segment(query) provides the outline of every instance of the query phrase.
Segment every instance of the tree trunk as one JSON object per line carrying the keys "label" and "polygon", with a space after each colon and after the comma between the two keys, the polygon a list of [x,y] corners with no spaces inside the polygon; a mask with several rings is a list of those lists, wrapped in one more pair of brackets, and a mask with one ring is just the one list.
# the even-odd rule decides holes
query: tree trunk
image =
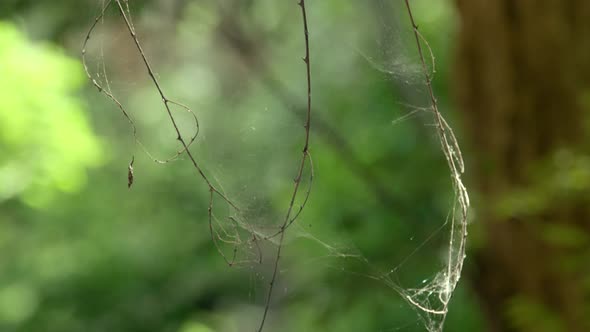
{"label": "tree trunk", "polygon": [[491,331],[590,331],[590,14],[590,0],[456,0],[461,21],[454,81],[458,105],[463,115],[467,143],[470,147],[472,187],[477,193],[474,230],[476,242],[472,257],[473,266],[470,277],[489,318]]}

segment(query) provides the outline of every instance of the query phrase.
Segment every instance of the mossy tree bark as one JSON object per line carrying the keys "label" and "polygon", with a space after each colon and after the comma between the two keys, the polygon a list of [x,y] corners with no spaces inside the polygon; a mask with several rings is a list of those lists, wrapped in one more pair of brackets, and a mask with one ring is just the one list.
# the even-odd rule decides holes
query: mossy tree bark
{"label": "mossy tree bark", "polygon": [[476,242],[472,257],[473,266],[470,277],[487,313],[492,331],[590,331],[590,39],[590,0],[456,0],[461,21],[454,79],[457,101],[465,120],[466,143],[470,144],[472,187],[477,193],[474,229]]}

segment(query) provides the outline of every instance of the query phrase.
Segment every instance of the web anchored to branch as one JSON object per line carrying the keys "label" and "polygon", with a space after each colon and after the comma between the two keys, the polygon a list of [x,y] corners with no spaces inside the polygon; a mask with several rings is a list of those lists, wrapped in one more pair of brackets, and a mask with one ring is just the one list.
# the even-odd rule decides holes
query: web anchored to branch
{"label": "web anchored to branch", "polygon": [[[141,43],[132,20],[128,0],[102,0],[100,12],[88,31],[82,50],[82,57],[87,76],[94,86],[111,100],[121,112],[132,128],[134,146],[138,147],[157,163],[165,164],[184,156],[189,160],[200,180],[208,190],[207,212],[209,233],[214,246],[229,266],[249,264],[259,264],[263,262],[262,243],[274,244],[274,254],[270,261],[271,270],[264,298],[264,308],[257,331],[261,332],[265,328],[277,282],[280,276],[280,266],[287,232],[300,216],[310,197],[314,174],[314,169],[310,151],[310,135],[312,120],[312,75],[310,57],[310,42],[308,26],[308,11],[305,0],[300,0],[295,4],[299,5],[304,44],[304,63],[307,94],[304,117],[302,111],[303,133],[303,147],[295,165],[295,176],[291,187],[289,183],[289,195],[286,213],[269,228],[257,227],[247,219],[246,207],[226,191],[214,175],[202,166],[203,162],[190,147],[199,140],[200,123],[196,113],[189,107],[170,99],[154,70]],[[429,107],[417,109],[407,116],[420,112],[433,115],[437,136],[450,171],[454,192],[454,204],[445,225],[451,228],[445,260],[445,268],[418,288],[403,288],[389,273],[368,277],[383,281],[401,295],[403,299],[415,309],[430,332],[442,331],[450,300],[459,281],[464,262],[467,231],[467,213],[469,199],[461,178],[464,168],[461,152],[452,130],[440,112],[432,84],[434,69],[434,57],[429,45],[418,30],[409,0],[404,0],[414,39],[425,86],[429,96]],[[150,82],[159,98],[178,144],[178,151],[166,159],[156,158],[138,138],[138,131],[132,114],[115,95],[109,81],[104,63],[99,65],[94,75],[87,60],[88,44],[109,9],[115,11],[125,26],[141,65],[147,72]],[[190,137],[183,135],[177,113],[178,109],[188,113],[194,123],[194,132]],[[133,186],[135,154],[128,166],[128,185]],[[320,112],[314,112],[314,127],[330,128],[322,120]],[[285,96],[279,82],[268,79],[264,82]],[[352,257],[345,254],[322,242],[325,248],[337,257]],[[229,212],[226,217],[220,217],[219,204]],[[239,251],[244,248],[250,248],[246,256]],[[364,260],[360,254],[357,258]]]}
{"label": "web anchored to branch", "polygon": [[[434,57],[431,49],[424,37],[419,32],[409,0],[404,0],[410,22],[412,27],[418,53],[424,76],[424,82],[427,88],[430,99],[430,108],[434,116],[438,137],[450,171],[455,197],[455,202],[447,221],[450,222],[450,232],[446,268],[438,273],[434,278],[423,287],[414,289],[404,289],[389,281],[390,286],[400,293],[420,314],[424,321],[426,328],[431,332],[442,331],[445,319],[449,309],[449,302],[460,279],[464,260],[466,256],[467,226],[468,222],[467,217],[469,205],[469,197],[461,178],[464,171],[464,163],[459,146],[452,129],[441,114],[439,110],[432,83],[434,70]],[[433,63],[432,73],[428,67],[423,45],[427,48]]]}
{"label": "web anchored to branch", "polygon": [[[239,219],[240,208],[224,193],[222,188],[215,185],[205,173],[190,148],[191,144],[196,141],[199,131],[199,122],[197,116],[190,108],[167,97],[144,51],[132,22],[128,0],[110,0],[102,4],[100,13],[95,19],[86,36],[82,50],[82,57],[85,70],[89,79],[96,88],[114,102],[132,127],[134,142],[155,162],[164,164],[176,159],[183,154],[187,156],[209,190],[208,221],[211,238],[220,254],[229,266],[250,261],[237,261],[238,247],[243,244],[237,229],[245,230],[250,234],[247,244],[257,247],[257,257],[254,261],[262,263],[262,254],[258,242],[262,240],[271,241],[278,235],[279,239],[273,264],[273,272],[269,286],[265,308],[258,331],[263,331],[269,309],[275,283],[277,279],[278,269],[281,252],[286,231],[296,220],[306,205],[311,192],[311,184],[313,180],[313,164],[309,150],[311,115],[311,75],[307,21],[307,17],[304,0],[300,0],[299,4],[303,16],[305,39],[305,56],[303,60],[306,66],[307,84],[307,115],[304,126],[305,132],[305,142],[303,147],[301,160],[294,183],[294,187],[285,218],[276,232],[266,235],[254,229]],[[101,84],[92,74],[86,60],[87,46],[98,24],[104,20],[105,13],[111,6],[115,6],[117,11],[122,18],[144,66],[148,73],[152,83],[158,93],[176,135],[176,138],[181,145],[181,149],[173,157],[162,160],[154,157],[138,139],[137,128],[131,115],[113,93],[110,87],[104,64],[99,69],[98,73],[104,77],[105,83]],[[196,131],[189,140],[183,137],[176,119],[172,112],[171,105],[175,105],[190,113],[194,119],[196,127]],[[215,198],[219,198],[234,210],[235,214],[227,217],[237,228],[232,232],[227,230],[218,221],[213,210]],[[305,168],[308,163],[310,171],[309,183],[302,203],[295,212],[295,200],[301,187]],[[132,156],[131,161],[128,166],[128,184],[130,188],[134,182],[133,165],[136,157]],[[220,243],[233,245],[232,253],[228,255],[222,249]]]}
{"label": "web anchored to branch", "polygon": [[[209,190],[210,194],[208,214],[209,224],[212,239],[220,253],[229,266],[236,264],[236,255],[237,249],[234,249],[234,254],[230,256],[226,255],[221,249],[218,243],[218,239],[224,238],[216,232],[213,225],[213,213],[212,208],[215,197],[220,198],[232,208],[239,212],[239,209],[222,191],[212,184],[212,182],[205,174],[190,149],[190,145],[196,140],[199,130],[199,124],[198,119],[194,113],[189,107],[168,98],[165,94],[142,47],[130,18],[130,12],[127,0],[122,1],[118,0],[113,1],[109,0],[103,7],[86,36],[82,52],[84,65],[86,73],[89,78],[99,91],[103,93],[115,103],[132,126],[135,142],[141,145],[137,137],[137,129],[130,115],[110,90],[109,86],[103,87],[97,80],[92,77],[86,62],[86,52],[87,44],[97,24],[104,18],[106,10],[114,3],[126,26],[153,84],[157,90],[167,114],[177,136],[176,139],[180,142],[182,149],[171,158],[164,160],[153,158],[155,162],[162,163],[166,163],[175,159],[182,154],[186,154],[202,179],[206,184]],[[176,105],[187,111],[193,115],[197,129],[194,135],[187,141],[182,135],[180,131],[179,126],[174,116],[170,105]],[[131,186],[133,179],[133,162],[135,158],[132,156],[132,161],[129,166],[129,186]],[[229,241],[237,246],[240,239],[236,237]],[[256,236],[253,236],[251,241],[257,242]],[[150,157],[152,155],[146,151]]]}

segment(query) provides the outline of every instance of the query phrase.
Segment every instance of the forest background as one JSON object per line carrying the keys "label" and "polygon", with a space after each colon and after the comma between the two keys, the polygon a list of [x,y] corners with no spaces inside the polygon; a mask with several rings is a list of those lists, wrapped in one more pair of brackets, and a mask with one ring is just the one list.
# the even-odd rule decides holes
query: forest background
{"label": "forest background", "polygon": [[[425,313],[403,297],[409,294],[435,308],[441,268],[445,269],[450,238],[449,216],[455,196],[435,128],[411,24],[402,1],[308,1],[313,103],[310,148],[315,168],[309,202],[288,234],[266,328],[270,331],[424,331],[445,320],[445,331],[590,331],[590,155],[590,3],[583,1],[411,1],[420,33],[428,43],[428,62],[439,106],[461,143],[466,164],[466,184],[472,199],[467,259],[462,278],[452,297],[447,318]],[[81,47],[104,2],[91,0],[30,1],[2,0],[0,11],[0,331],[158,331],[182,332],[251,331],[259,324],[273,267],[271,258],[277,242],[241,241],[236,255],[244,262],[229,268],[216,247],[207,224],[208,190],[184,156],[160,166],[151,159],[173,155],[178,149],[175,133],[119,12],[108,10],[89,42],[89,72],[118,97],[137,125],[139,144],[122,112],[90,83],[82,67]],[[243,228],[254,227],[269,231],[287,208],[304,137],[306,101],[305,50],[300,12],[295,1],[260,0],[190,1],[129,1],[132,23],[169,98],[189,106],[199,118],[199,135],[191,149],[215,183],[245,210]],[[191,116],[179,107],[173,109],[187,138],[196,130]],[[220,216],[216,229],[231,238],[235,220]],[[133,185],[128,189],[129,165],[133,159]],[[233,246],[222,242],[220,251],[231,254]],[[429,50],[435,55],[436,67],[430,63]],[[216,203],[214,211],[228,210]]]}

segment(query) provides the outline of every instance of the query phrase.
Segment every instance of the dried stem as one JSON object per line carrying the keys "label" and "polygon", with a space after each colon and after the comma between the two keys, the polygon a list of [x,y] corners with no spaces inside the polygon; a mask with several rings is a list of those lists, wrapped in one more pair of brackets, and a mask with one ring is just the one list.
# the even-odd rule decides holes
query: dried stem
{"label": "dried stem", "polygon": [[[303,60],[306,66],[307,90],[307,112],[306,121],[304,126],[305,130],[305,141],[302,153],[301,162],[294,183],[294,187],[289,206],[284,220],[279,230],[280,236],[276,254],[273,266],[273,271],[268,291],[263,316],[258,331],[259,332],[263,331],[270,305],[274,287],[277,280],[278,268],[282,250],[286,229],[295,219],[291,217],[296,197],[300,186],[305,165],[308,158],[311,161],[309,150],[309,144],[311,121],[312,100],[311,97],[311,73],[309,45],[309,39],[307,13],[304,0],[300,0],[298,4],[301,9],[305,41],[305,56]],[[303,203],[305,204],[309,195],[309,190]],[[297,217],[304,205],[300,209],[296,214]],[[313,178],[313,170],[312,175]]]}
{"label": "dried stem", "polygon": [[[210,192],[208,220],[212,239],[217,249],[229,266],[233,266],[238,248],[234,247],[232,259],[228,259],[222,250],[215,236],[216,232],[213,229],[212,207],[215,196],[219,197],[235,210],[239,212],[239,208],[221,191],[215,187],[206,175],[189,148],[196,139],[199,131],[199,123],[197,117],[189,107],[168,98],[165,94],[140,43],[128,13],[127,1],[124,0],[125,4],[125,9],[120,0],[109,0],[103,7],[99,15],[96,17],[87,34],[83,45],[82,54],[82,59],[87,76],[95,87],[115,103],[132,126],[134,139],[144,150],[147,154],[151,156],[139,141],[137,137],[137,129],[130,115],[109,89],[105,90],[101,84],[91,76],[86,60],[87,44],[98,23],[103,19],[108,8],[115,2],[119,13],[123,19],[133,41],[141,57],[143,63],[149,75],[161,98],[163,104],[177,136],[176,139],[182,144],[182,149],[177,152],[175,156],[166,160],[154,160],[160,163],[166,163],[185,153],[189,158],[192,164],[208,187]],[[170,105],[175,105],[180,107],[187,111],[194,117],[197,128],[196,132],[188,142],[183,138],[176,120],[173,114]]]}
{"label": "dried stem", "polygon": [[[86,35],[82,49],[82,60],[86,75],[92,83],[98,90],[100,92],[107,96],[111,101],[115,103],[127,120],[132,128],[133,137],[135,144],[140,146],[143,151],[156,163],[164,164],[175,160],[186,151],[183,148],[174,155],[168,158],[164,159],[155,158],[140,141],[137,134],[137,129],[131,116],[115,96],[111,90],[106,73],[106,69],[103,65],[102,71],[106,81],[105,83],[106,88],[101,85],[91,74],[88,66],[86,56],[88,43],[99,22],[103,21],[106,12],[112,4],[114,0],[109,0],[103,7],[99,15],[95,19]],[[186,147],[190,147],[194,143],[199,133],[200,128],[198,119],[193,111],[188,107],[179,103],[169,100],[167,101],[170,103],[179,106],[191,114],[195,122],[196,128],[195,132]],[[128,167],[132,167],[131,162]],[[132,156],[132,160],[134,160],[134,156]]]}
{"label": "dried stem", "polygon": [[[410,297],[408,298],[410,303],[427,313],[442,315],[441,325],[448,310],[448,303],[461,275],[465,253],[465,247],[467,239],[467,212],[469,205],[469,200],[467,191],[461,180],[461,175],[464,171],[464,165],[461,152],[453,131],[439,111],[437,100],[435,96],[432,84],[432,73],[429,71],[423,50],[422,43],[426,45],[434,62],[431,48],[418,30],[418,26],[415,21],[409,0],[405,0],[408,15],[413,29],[418,53],[425,79],[425,83],[430,97],[431,108],[435,117],[437,132],[441,144],[441,148],[447,161],[450,170],[457,203],[461,211],[458,220],[456,220],[453,207],[453,214],[451,217],[451,230],[448,255],[448,266],[446,274],[448,288],[440,298],[444,305],[443,309],[432,312],[428,309],[417,303]],[[456,223],[457,221],[460,233],[458,246],[455,251],[455,233]]]}

